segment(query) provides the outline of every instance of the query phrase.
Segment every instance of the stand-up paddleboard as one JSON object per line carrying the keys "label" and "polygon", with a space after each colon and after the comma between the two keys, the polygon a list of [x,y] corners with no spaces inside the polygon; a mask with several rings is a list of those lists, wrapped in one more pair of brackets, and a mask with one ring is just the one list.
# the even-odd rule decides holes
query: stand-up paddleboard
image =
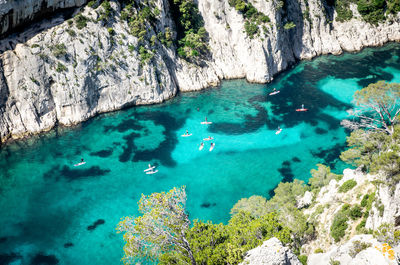
{"label": "stand-up paddleboard", "polygon": [[215,146],[215,143],[211,145],[209,149],[210,153],[214,148]]}
{"label": "stand-up paddleboard", "polygon": [[76,167],[79,166],[86,164],[86,162],[81,162],[73,165]]}
{"label": "stand-up paddleboard", "polygon": [[181,137],[188,137],[193,135],[191,134],[183,134],[185,135],[181,135]]}
{"label": "stand-up paddleboard", "polygon": [[144,172],[146,172],[154,169],[156,166],[152,166],[152,167],[145,169]]}
{"label": "stand-up paddleboard", "polygon": [[208,125],[213,123],[208,121],[204,121],[200,123],[203,124]]}
{"label": "stand-up paddleboard", "polygon": [[210,138],[203,138],[204,141],[207,141],[215,139],[212,137]]}
{"label": "stand-up paddleboard", "polygon": [[154,174],[158,172],[158,170],[154,170],[156,171],[149,171],[145,173],[147,174]]}
{"label": "stand-up paddleboard", "polygon": [[274,133],[277,135],[281,133],[282,129],[281,128],[279,129]]}
{"label": "stand-up paddleboard", "polygon": [[296,109],[296,112],[305,112],[309,110],[305,108],[300,108],[302,109]]}
{"label": "stand-up paddleboard", "polygon": [[301,108],[297,109],[296,108],[296,112],[304,112],[309,110],[306,108],[304,108],[304,104],[302,104]]}
{"label": "stand-up paddleboard", "polygon": [[269,96],[275,95],[281,92],[279,91],[274,91],[268,94],[271,95]]}
{"label": "stand-up paddleboard", "polygon": [[204,148],[204,144],[199,146],[199,151],[200,151]]}

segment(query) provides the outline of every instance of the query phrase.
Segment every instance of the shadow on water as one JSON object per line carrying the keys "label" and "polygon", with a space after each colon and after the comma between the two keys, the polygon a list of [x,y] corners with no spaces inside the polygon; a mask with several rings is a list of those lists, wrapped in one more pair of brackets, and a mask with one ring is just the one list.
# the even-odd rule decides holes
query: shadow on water
{"label": "shadow on water", "polygon": [[69,181],[73,181],[90,177],[98,177],[103,176],[112,171],[108,169],[102,169],[98,166],[91,166],[90,168],[72,169],[65,165],[61,168],[60,166],[55,166],[51,169],[45,173],[43,174],[43,178],[46,179],[55,179],[56,181],[60,180],[60,177],[62,177]]}
{"label": "shadow on water", "polygon": [[[169,167],[174,167],[177,163],[173,159],[171,155],[172,152],[175,148],[178,142],[176,135],[176,131],[181,128],[182,128],[186,120],[186,116],[183,118],[177,118],[166,112],[156,111],[150,111],[144,112],[134,111],[129,119],[124,120],[116,126],[106,126],[104,131],[108,132],[111,131],[126,132],[130,130],[136,131],[122,137],[125,142],[123,145],[123,151],[119,156],[119,161],[122,162],[134,161],[132,162],[158,160],[162,165]],[[142,150],[137,147],[134,140],[142,135],[138,132],[143,132],[144,135],[148,135],[150,132],[138,123],[138,121],[151,121],[156,125],[161,125],[164,129],[163,134],[165,139],[155,148]]]}

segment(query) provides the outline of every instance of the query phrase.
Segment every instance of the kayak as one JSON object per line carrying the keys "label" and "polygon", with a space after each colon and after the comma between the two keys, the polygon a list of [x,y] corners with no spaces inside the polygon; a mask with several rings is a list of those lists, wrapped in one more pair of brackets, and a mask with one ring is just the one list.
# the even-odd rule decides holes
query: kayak
{"label": "kayak", "polygon": [[204,145],[200,145],[199,147],[199,151],[201,151],[204,147]]}
{"label": "kayak", "polygon": [[80,166],[85,164],[87,162],[81,162],[79,163],[78,163],[74,165],[75,167]]}
{"label": "kayak", "polygon": [[277,135],[281,133],[282,129],[280,129],[276,131],[275,134]]}
{"label": "kayak", "polygon": [[304,112],[309,110],[305,108],[300,108],[302,109],[296,109],[296,112]]}
{"label": "kayak", "polygon": [[152,170],[157,166],[152,166],[152,167],[145,169],[144,172]]}
{"label": "kayak", "polygon": [[215,139],[212,137],[210,138],[203,138],[204,141],[207,141]]}
{"label": "kayak", "polygon": [[181,137],[188,137],[193,135],[191,134],[183,134],[185,135],[181,135]]}
{"label": "kayak", "polygon": [[200,123],[203,124],[205,124],[208,125],[213,123],[208,121],[204,121]]}
{"label": "kayak", "polygon": [[279,91],[275,91],[268,94],[270,95],[273,96],[271,95],[275,95],[281,92]]}
{"label": "kayak", "polygon": [[215,145],[216,144],[214,144],[210,146],[209,151],[212,151],[214,149]]}
{"label": "kayak", "polygon": [[149,171],[145,173],[147,174],[154,174],[158,172],[158,170],[154,170],[156,171]]}

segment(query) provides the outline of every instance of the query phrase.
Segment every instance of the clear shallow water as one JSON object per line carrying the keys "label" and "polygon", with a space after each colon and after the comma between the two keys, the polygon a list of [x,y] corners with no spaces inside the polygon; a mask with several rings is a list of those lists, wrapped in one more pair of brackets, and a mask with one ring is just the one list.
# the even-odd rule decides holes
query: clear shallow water
{"label": "clear shallow water", "polygon": [[[256,194],[268,197],[279,182],[298,178],[306,181],[310,176],[309,171],[318,163],[326,163],[340,173],[345,166],[336,159],[345,146],[346,133],[339,123],[346,115],[345,110],[351,107],[352,94],[358,89],[378,80],[400,81],[400,45],[391,44],[379,49],[367,49],[360,53],[340,56],[324,56],[309,62],[303,62],[280,76],[270,85],[249,84],[242,80],[226,81],[219,87],[195,93],[185,93],[161,105],[134,108],[100,116],[71,129],[60,128],[42,136],[9,144],[0,149],[0,264],[56,264],[119,264],[123,245],[122,236],[115,233],[115,227],[121,217],[137,213],[137,202],[142,194],[167,190],[175,186],[186,185],[188,194],[188,210],[192,219],[198,218],[218,222],[226,222],[229,218],[229,210],[238,199]],[[202,139],[210,135],[215,138],[216,147],[213,152],[208,151],[209,141],[201,152],[197,149]],[[159,173],[146,176],[143,172],[149,162],[158,164]],[[267,95],[274,86],[282,92],[274,97]],[[84,157],[87,164],[78,168],[72,166]],[[199,123],[206,117],[214,123],[208,127]],[[310,110],[304,113],[294,112],[303,104]],[[194,134],[190,137],[180,137],[187,129]],[[282,134],[274,135],[277,126],[283,127]]]}

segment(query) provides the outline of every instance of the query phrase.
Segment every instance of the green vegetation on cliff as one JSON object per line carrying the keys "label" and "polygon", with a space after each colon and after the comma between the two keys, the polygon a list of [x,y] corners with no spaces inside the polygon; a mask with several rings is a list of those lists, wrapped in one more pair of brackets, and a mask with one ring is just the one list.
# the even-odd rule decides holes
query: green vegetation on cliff
{"label": "green vegetation on cliff", "polygon": [[[255,35],[259,33],[259,26],[265,23],[266,23],[270,22],[270,18],[261,12],[258,11],[251,3],[246,0],[229,0],[228,3],[244,16],[245,20],[245,30],[248,36],[252,39]],[[265,31],[264,29],[264,33],[266,33]]]}
{"label": "green vegetation on cliff", "polygon": [[400,2],[397,0],[337,0],[333,3],[337,12],[337,21],[341,22],[350,20],[353,16],[353,13],[350,9],[350,3],[353,3],[357,5],[357,9],[360,14],[364,20],[372,24],[376,24],[385,20],[389,17],[389,14],[397,14],[400,10]]}

